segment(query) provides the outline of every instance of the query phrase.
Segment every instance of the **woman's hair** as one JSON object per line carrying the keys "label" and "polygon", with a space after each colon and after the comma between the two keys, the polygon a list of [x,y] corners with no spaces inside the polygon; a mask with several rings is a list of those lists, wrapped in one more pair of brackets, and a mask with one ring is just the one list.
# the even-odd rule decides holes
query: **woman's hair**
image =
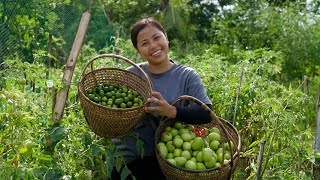
{"label": "woman's hair", "polygon": [[155,27],[164,33],[166,37],[166,32],[162,25],[156,20],[152,17],[146,17],[148,18],[144,18],[138,21],[132,26],[131,31],[131,39],[132,43],[136,50],[137,48],[138,50],[137,45],[137,37],[140,31],[144,29],[147,25],[150,25]]}

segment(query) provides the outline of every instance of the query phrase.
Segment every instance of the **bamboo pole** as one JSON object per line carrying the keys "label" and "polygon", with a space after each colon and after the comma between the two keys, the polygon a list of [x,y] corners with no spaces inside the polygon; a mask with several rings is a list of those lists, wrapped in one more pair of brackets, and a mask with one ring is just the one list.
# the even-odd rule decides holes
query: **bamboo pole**
{"label": "bamboo pole", "polygon": [[256,180],[260,180],[262,179],[261,176],[262,178],[261,170],[263,159],[264,150],[265,140],[262,139],[260,143],[259,157],[258,162],[258,166],[257,171]]}
{"label": "bamboo pole", "polygon": [[[315,154],[320,154],[318,153],[320,153],[320,84],[319,82],[318,89],[316,103],[317,121],[316,133],[315,144]],[[315,157],[315,161],[314,166],[313,175],[315,179],[320,179],[320,157],[319,157],[316,155]]]}
{"label": "bamboo pole", "polygon": [[56,102],[54,106],[54,110],[52,113],[52,124],[59,122],[62,118],[66,101],[67,100],[68,92],[71,82],[73,74],[74,69],[77,61],[77,58],[81,49],[90,19],[90,13],[87,11],[83,13],[74,42],[68,59],[62,80],[62,81],[65,86],[65,88],[61,89],[56,95]]}
{"label": "bamboo pole", "polygon": [[51,57],[52,51],[51,53],[52,49],[52,35],[53,34],[49,33],[48,42],[48,53],[47,64],[47,68],[48,68],[46,73],[46,77],[48,80],[49,76],[49,72],[51,67],[51,59],[52,61]]}
{"label": "bamboo pole", "polygon": [[232,123],[234,126],[234,124],[236,120],[237,109],[238,105],[238,101],[241,91],[242,82],[244,71],[244,65],[243,65],[239,81],[238,92],[237,90],[236,99],[235,106],[234,115]]}

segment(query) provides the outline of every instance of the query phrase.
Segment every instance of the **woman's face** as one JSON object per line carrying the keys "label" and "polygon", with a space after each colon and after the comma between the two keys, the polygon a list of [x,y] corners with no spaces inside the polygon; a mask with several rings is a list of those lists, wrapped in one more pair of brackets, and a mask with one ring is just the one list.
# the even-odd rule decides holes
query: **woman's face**
{"label": "woman's face", "polygon": [[143,58],[153,65],[157,65],[169,60],[168,51],[169,47],[167,38],[164,33],[155,27],[151,25],[148,25],[138,33],[137,40],[137,47],[138,51]]}

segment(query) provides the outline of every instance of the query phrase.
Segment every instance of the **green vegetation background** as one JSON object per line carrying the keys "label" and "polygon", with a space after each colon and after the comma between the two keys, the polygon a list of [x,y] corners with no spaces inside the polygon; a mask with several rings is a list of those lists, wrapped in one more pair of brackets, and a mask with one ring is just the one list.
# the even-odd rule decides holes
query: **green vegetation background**
{"label": "green vegetation background", "polygon": [[[168,31],[172,59],[192,67],[200,74],[217,115],[233,123],[240,133],[242,141],[241,159],[233,179],[256,179],[259,144],[262,139],[266,141],[262,171],[262,179],[311,179],[315,154],[314,150],[316,119],[316,100],[319,82],[320,62],[320,44],[319,1],[229,0],[217,1],[219,4],[208,1],[194,0],[149,0],[121,0],[79,1],[61,0],[48,1],[22,0],[20,1],[1,1],[0,6],[0,130],[0,179],[107,179],[114,164],[119,169],[123,163],[122,158],[109,140],[95,135],[89,128],[83,116],[77,91],[77,82],[87,61],[97,54],[106,53],[120,54],[136,62],[142,61],[132,47],[129,37],[130,26],[139,18],[145,16],[153,16],[160,20]],[[69,93],[64,115],[60,124],[51,125],[51,114],[55,90],[66,88],[61,81],[66,61],[69,55],[82,13],[90,9],[91,19],[84,43],[78,59]],[[106,59],[96,64],[97,68],[106,66],[123,68],[128,65],[110,59]],[[125,168],[122,172],[123,179],[132,174]],[[49,34],[53,36],[50,50],[49,46]]]}

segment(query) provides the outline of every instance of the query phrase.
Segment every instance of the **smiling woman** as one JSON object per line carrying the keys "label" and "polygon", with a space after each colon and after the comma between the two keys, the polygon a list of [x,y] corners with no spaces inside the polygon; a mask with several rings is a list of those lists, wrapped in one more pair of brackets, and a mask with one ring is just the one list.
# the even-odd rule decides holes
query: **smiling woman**
{"label": "smiling woman", "polygon": [[[137,145],[140,141],[135,138],[126,135],[123,142],[119,139],[112,139],[115,145],[123,155],[128,167],[134,176],[138,179],[153,179],[157,177],[163,180],[163,175],[158,165],[155,153],[155,133],[158,127],[161,117],[165,117],[174,118],[190,124],[202,124],[210,122],[211,118],[209,113],[205,111],[197,105],[191,103],[188,107],[172,106],[171,104],[179,97],[183,95],[193,96],[206,104],[212,109],[212,106],[199,75],[191,68],[178,64],[169,57],[169,43],[166,32],[160,23],[153,18],[144,18],[135,23],[131,30],[131,40],[133,45],[145,62],[137,64],[148,76],[152,82],[153,88],[152,96],[146,100],[150,103],[150,107],[145,107],[146,115],[131,132],[139,135],[139,139],[143,142],[143,150],[137,149]],[[131,67],[127,69],[142,76],[142,72],[135,67]],[[113,179],[118,179],[119,175],[114,169],[113,174]],[[143,160],[141,157],[141,152],[143,155]]]}
{"label": "smiling woman", "polygon": [[133,28],[131,35],[132,42],[139,53],[148,63],[148,67],[151,72],[157,74],[164,72],[171,68],[173,64],[170,60],[168,55],[169,47],[169,42],[165,31],[163,27],[156,21],[150,18],[146,18],[136,24],[136,28]]}
{"label": "smiling woman", "polygon": [[140,54],[143,58],[149,62],[149,63],[148,67],[151,72],[154,73],[158,74],[164,72],[169,69],[172,65],[173,63],[169,61],[168,50],[168,42],[167,38],[164,33],[159,30],[155,27],[148,25],[141,31],[137,37],[138,46],[138,50]]}

